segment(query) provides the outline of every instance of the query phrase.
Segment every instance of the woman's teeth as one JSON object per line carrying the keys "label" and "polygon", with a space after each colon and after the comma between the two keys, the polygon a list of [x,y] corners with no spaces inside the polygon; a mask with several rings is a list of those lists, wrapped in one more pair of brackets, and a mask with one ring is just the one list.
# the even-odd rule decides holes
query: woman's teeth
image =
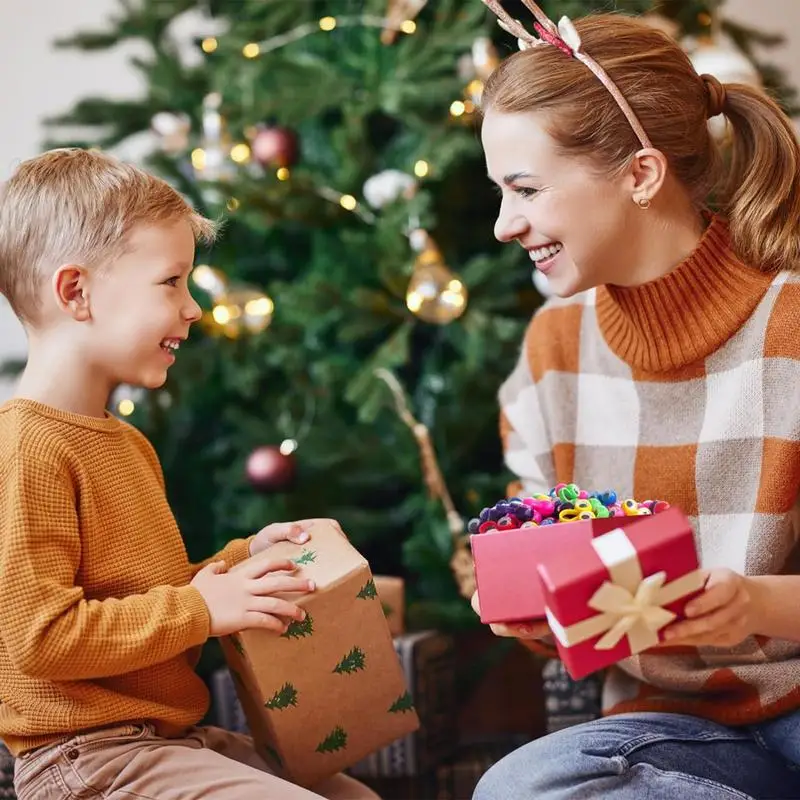
{"label": "woman's teeth", "polygon": [[563,247],[559,242],[546,246],[533,249],[529,251],[530,258],[535,263],[541,261],[554,255],[561,251]]}

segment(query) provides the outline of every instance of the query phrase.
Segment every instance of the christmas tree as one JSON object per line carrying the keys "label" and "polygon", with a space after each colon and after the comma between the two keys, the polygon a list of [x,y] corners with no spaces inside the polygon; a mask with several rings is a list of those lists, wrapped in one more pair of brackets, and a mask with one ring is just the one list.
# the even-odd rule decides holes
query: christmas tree
{"label": "christmas tree", "polygon": [[[451,560],[464,520],[502,493],[509,477],[503,470],[497,426],[496,390],[513,366],[527,321],[540,302],[524,252],[496,244],[491,231],[498,203],[485,176],[475,111],[483,80],[515,44],[478,0],[122,0],[119,12],[102,30],[78,34],[59,45],[88,51],[105,50],[130,39],[144,42],[148,53],[132,60],[148,85],[143,96],[125,101],[90,97],[53,120],[52,144],[111,147],[149,130],[157,141],[144,162],[179,188],[203,213],[226,221],[219,243],[199,256],[194,289],[205,310],[202,326],[182,348],[166,389],[146,395],[123,386],[115,398],[116,409],[151,437],[163,462],[169,495],[192,557],[198,559],[274,520],[335,516],[377,572],[408,575],[417,619],[449,627],[476,622],[452,575]],[[542,8],[554,18],[610,9],[647,15],[716,66],[763,80],[790,109],[793,99],[776,70],[752,61],[757,47],[779,41],[726,22],[718,5],[691,0],[542,1]],[[95,132],[83,141],[64,137],[64,124]],[[291,626],[287,638],[311,634],[311,618]],[[529,18],[521,3],[507,2],[513,16]],[[187,19],[197,36],[179,40]],[[721,48],[723,35],[736,46]]]}

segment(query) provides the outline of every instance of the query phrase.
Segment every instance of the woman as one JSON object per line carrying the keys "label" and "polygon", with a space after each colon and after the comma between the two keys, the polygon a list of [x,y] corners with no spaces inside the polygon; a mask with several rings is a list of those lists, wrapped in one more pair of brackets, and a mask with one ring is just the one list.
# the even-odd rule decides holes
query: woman
{"label": "woman", "polygon": [[[800,149],[792,125],[772,100],[758,89],[697,75],[679,45],[643,22],[617,15],[599,15],[554,26],[531,0],[536,36],[508,17],[496,0],[485,0],[525,49],[504,61],[484,87],[482,139],[490,176],[503,197],[494,232],[500,241],[520,243],[556,295],[532,319],[517,367],[500,391],[506,460],[528,493],[543,491],[563,480],[592,488],[614,487],[625,496],[664,498],[690,515],[707,580],[705,591],[687,607],[688,619],[672,624],[663,646],[626,660],[607,674],[602,719],[542,738],[513,753],[486,773],[475,791],[474,800],[757,798],[800,798],[800,636],[797,503],[800,480],[800,272]],[[722,112],[732,129],[732,157],[725,168],[706,121]],[[535,625],[492,626],[499,635],[518,636],[542,648],[547,628]],[[711,190],[722,200],[720,214],[706,210]]]}

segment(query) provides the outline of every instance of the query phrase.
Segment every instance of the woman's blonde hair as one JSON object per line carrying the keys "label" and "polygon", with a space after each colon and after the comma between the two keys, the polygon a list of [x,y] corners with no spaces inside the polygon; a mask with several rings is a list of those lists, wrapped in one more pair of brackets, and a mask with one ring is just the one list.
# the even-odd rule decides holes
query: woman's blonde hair
{"label": "woman's blonde hair", "polygon": [[35,323],[41,285],[61,264],[74,263],[91,268],[107,264],[123,253],[130,233],[135,225],[169,223],[182,219],[189,221],[197,240],[212,242],[216,232],[216,224],[197,213],[177,191],[164,181],[101,151],[66,148],[46,152],[22,163],[0,191],[0,293],[6,297],[17,316],[24,322]]}
{"label": "woman's blonde hair", "polygon": [[[686,54],[673,39],[640,20],[615,14],[596,14],[574,21],[585,51],[600,63],[630,104],[655,148],[664,154],[673,173],[700,208],[707,203],[711,191],[719,191],[720,208],[729,221],[733,246],[742,261],[764,270],[795,268],[800,260],[798,224],[800,217],[800,147],[794,128],[779,106],[764,91],[740,83],[724,84],[721,98],[718,82],[698,76]],[[586,66],[555,47],[542,45],[521,51],[504,60],[487,81],[482,98],[482,112],[493,109],[505,113],[547,111],[548,132],[563,152],[588,158],[595,165],[611,174],[625,167],[641,145],[614,98]],[[710,109],[717,110],[720,105],[732,128],[730,157],[724,161],[706,123]]]}

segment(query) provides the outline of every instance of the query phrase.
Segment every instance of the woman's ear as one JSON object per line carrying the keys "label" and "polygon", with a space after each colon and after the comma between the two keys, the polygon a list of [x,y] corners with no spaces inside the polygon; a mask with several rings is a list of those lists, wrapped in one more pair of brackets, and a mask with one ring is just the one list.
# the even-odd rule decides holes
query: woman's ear
{"label": "woman's ear", "polygon": [[662,152],[654,148],[640,149],[635,155],[629,168],[628,185],[632,200],[645,207],[643,200],[648,203],[657,195],[666,180],[668,165],[667,159]]}

